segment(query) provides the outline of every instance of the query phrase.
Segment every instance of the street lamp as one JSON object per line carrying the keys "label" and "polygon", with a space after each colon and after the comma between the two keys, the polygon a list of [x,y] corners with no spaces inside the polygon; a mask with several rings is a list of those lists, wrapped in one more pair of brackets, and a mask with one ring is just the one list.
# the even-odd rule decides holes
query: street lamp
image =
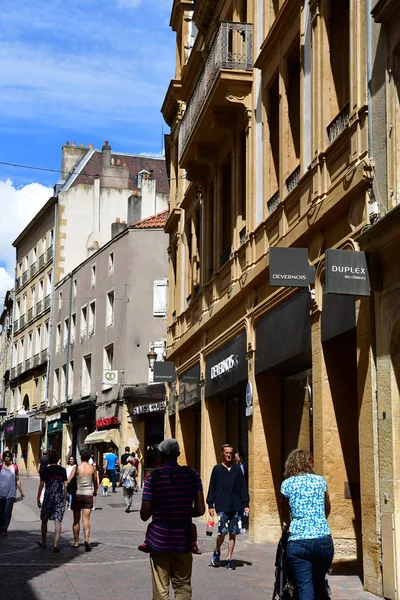
{"label": "street lamp", "polygon": [[151,370],[152,372],[154,369],[154,364],[157,358],[157,355],[155,351],[153,346],[151,346],[150,349],[149,353],[147,355],[149,367]]}

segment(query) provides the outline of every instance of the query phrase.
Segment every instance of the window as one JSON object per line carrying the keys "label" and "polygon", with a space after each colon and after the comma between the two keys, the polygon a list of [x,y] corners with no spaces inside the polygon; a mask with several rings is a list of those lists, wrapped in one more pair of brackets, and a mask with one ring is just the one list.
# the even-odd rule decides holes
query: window
{"label": "window", "polygon": [[28,339],[27,354],[27,359],[28,359],[32,358],[33,344],[33,336],[31,331],[28,335]]}
{"label": "window", "polygon": [[14,413],[15,409],[16,397],[16,390],[12,388],[11,393],[10,411],[10,413]]}
{"label": "window", "polygon": [[46,321],[45,326],[45,334],[44,347],[45,349],[49,348],[49,344],[50,340],[49,335],[49,321]]}
{"label": "window", "polygon": [[60,395],[60,401],[63,402],[65,401],[66,385],[66,365],[65,363],[62,367],[61,372]]}
{"label": "window", "polygon": [[50,270],[47,275],[47,295],[51,294],[52,290],[52,273]]}
{"label": "window", "polygon": [[41,394],[41,403],[43,403],[46,401],[47,387],[47,377],[45,373],[42,377]]}
{"label": "window", "polygon": [[20,300],[18,300],[16,306],[16,319],[19,319],[21,315],[21,305]]}
{"label": "window", "polygon": [[27,311],[27,296],[26,292],[23,296],[23,310],[22,314],[25,315],[26,315]]}
{"label": "window", "polygon": [[[113,369],[114,361],[114,346],[115,345],[111,344],[105,347],[104,346],[103,365],[103,372],[112,370]],[[103,383],[103,390],[109,389],[111,387],[111,383]]]}
{"label": "window", "polygon": [[54,371],[53,390],[53,400],[52,404],[57,404],[59,403],[60,389],[60,376],[59,369],[55,369]]}
{"label": "window", "polygon": [[167,280],[154,280],[153,307],[153,316],[159,316],[166,317],[167,295]]}
{"label": "window", "polygon": [[87,306],[85,306],[81,308],[80,333],[80,339],[82,340],[86,338],[87,332]]}
{"label": "window", "polygon": [[33,252],[32,263],[35,264],[37,260],[37,248],[36,245],[33,249]]}
{"label": "window", "polygon": [[94,335],[95,329],[95,321],[96,313],[95,302],[91,302],[89,306],[88,328],[88,335],[90,336]]}
{"label": "window", "polygon": [[267,195],[267,202],[268,213],[272,213],[275,209],[280,199],[279,183],[280,171],[280,156],[279,147],[280,125],[280,113],[279,106],[280,102],[279,85],[279,76],[276,76],[269,88],[267,95],[267,103],[269,138],[268,157],[268,173],[269,187]]}
{"label": "window", "polygon": [[39,301],[43,300],[44,294],[44,281],[42,278],[39,282]]}
{"label": "window", "polygon": [[19,363],[22,363],[24,359],[24,338],[22,338],[20,339],[19,354]]}
{"label": "window", "polygon": [[69,320],[67,317],[64,321],[63,338],[63,347],[64,349],[67,347],[68,341],[69,321]]}
{"label": "window", "polygon": [[137,176],[137,187],[140,188],[142,187],[142,179],[148,179],[150,176],[150,172],[144,169],[140,171]]}
{"label": "window", "polygon": [[75,278],[73,281],[73,297],[76,297],[77,293],[77,281]]}
{"label": "window", "polygon": [[36,290],[34,285],[32,288],[31,286],[31,307],[33,310],[35,306],[35,302]]}
{"label": "window", "polygon": [[21,387],[20,385],[17,389],[16,399],[15,412],[16,412],[20,409],[21,405]]}
{"label": "window", "polygon": [[17,366],[18,362],[18,342],[14,343],[13,351],[13,355],[12,366],[15,367]]}
{"label": "window", "polygon": [[33,407],[36,407],[39,403],[39,380],[37,377],[34,381],[34,396]]}
{"label": "window", "polygon": [[63,295],[62,291],[59,292],[58,305],[58,310],[60,311],[62,309]]}
{"label": "window", "polygon": [[48,238],[48,247],[52,247],[54,240],[54,229],[50,230]]}
{"label": "window", "polygon": [[82,388],[81,393],[82,397],[90,395],[91,389],[91,355],[83,356],[82,363]]}
{"label": "window", "polygon": [[41,326],[38,326],[36,330],[35,350],[35,354],[39,354],[41,350]]}
{"label": "window", "polygon": [[43,237],[41,241],[41,254],[43,255],[45,253],[46,247],[46,237]]}
{"label": "window", "polygon": [[23,265],[22,261],[20,261],[18,267],[20,277],[22,274],[23,269]]}
{"label": "window", "polygon": [[114,272],[114,252],[112,252],[109,254],[108,261],[108,271],[109,275],[112,275]]}
{"label": "window", "polygon": [[24,269],[22,270],[26,271],[28,270],[29,260],[29,256],[27,255],[24,259]]}
{"label": "window", "polygon": [[76,336],[76,313],[75,313],[71,315],[71,328],[70,339],[70,343],[72,346],[75,342]]}
{"label": "window", "polygon": [[74,361],[70,361],[69,365],[68,382],[68,399],[72,399],[73,397],[74,377]]}
{"label": "window", "polygon": [[114,323],[114,291],[112,291],[107,294],[106,311],[106,327],[112,326]]}
{"label": "window", "polygon": [[92,265],[91,270],[91,286],[94,287],[96,283],[96,265]]}

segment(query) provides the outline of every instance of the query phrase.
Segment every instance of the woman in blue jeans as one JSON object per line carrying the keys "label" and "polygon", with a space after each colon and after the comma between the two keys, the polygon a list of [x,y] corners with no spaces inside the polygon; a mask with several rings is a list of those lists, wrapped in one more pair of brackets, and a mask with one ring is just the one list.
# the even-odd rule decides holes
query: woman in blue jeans
{"label": "woman in blue jeans", "polygon": [[322,476],[315,475],[310,454],[302,450],[298,449],[291,452],[286,460],[284,478],[281,488],[281,492],[283,496],[283,517],[285,522],[289,527],[289,535],[286,555],[292,581],[297,590],[299,600],[321,600],[325,598],[325,577],[333,560],[334,549],[330,530],[327,521],[330,511],[330,504],[326,481]]}

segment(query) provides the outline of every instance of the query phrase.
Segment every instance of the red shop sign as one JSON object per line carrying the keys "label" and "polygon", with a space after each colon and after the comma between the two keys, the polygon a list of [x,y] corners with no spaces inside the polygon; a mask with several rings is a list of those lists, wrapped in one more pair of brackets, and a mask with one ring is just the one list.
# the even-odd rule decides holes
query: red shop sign
{"label": "red shop sign", "polygon": [[119,422],[117,417],[115,416],[111,416],[113,417],[108,417],[96,420],[96,428],[98,429],[108,427],[112,425],[119,425]]}

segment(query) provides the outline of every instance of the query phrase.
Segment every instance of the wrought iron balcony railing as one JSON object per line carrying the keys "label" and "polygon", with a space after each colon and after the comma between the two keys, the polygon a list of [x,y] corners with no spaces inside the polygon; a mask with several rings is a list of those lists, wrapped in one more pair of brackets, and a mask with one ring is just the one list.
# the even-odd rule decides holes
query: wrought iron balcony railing
{"label": "wrought iron balcony railing", "polygon": [[40,362],[40,353],[38,353],[34,355],[33,360],[33,366],[35,367],[39,366]]}
{"label": "wrought iron balcony railing", "polygon": [[269,215],[270,214],[275,211],[279,204],[280,200],[280,194],[278,189],[267,202],[267,207]]}
{"label": "wrought iron balcony railing", "polygon": [[25,270],[22,274],[22,286],[28,279],[28,270]]}
{"label": "wrought iron balcony railing", "polygon": [[53,258],[53,246],[51,246],[47,248],[46,255],[46,262],[47,262]]}
{"label": "wrought iron balcony railing", "polygon": [[34,307],[32,307],[28,309],[28,322],[29,322],[33,319],[34,315]]}
{"label": "wrought iron balcony railing", "polygon": [[45,261],[45,254],[43,253],[39,258],[39,268],[40,268],[44,265]]}
{"label": "wrought iron balcony railing", "polygon": [[195,127],[217,77],[221,70],[228,70],[233,71],[238,70],[253,71],[253,24],[243,23],[221,22],[220,26],[204,65],[192,96],[188,103],[181,123],[179,139],[179,158],[183,154],[191,134]]}
{"label": "wrought iron balcony railing", "polygon": [[43,300],[39,300],[36,305],[36,316],[40,315],[43,309]]}
{"label": "wrought iron balcony railing", "polygon": [[300,173],[301,175],[300,169],[300,165],[298,165],[285,181],[287,190],[288,194],[289,193],[296,187],[300,179]]}
{"label": "wrought iron balcony railing", "polygon": [[349,121],[350,111],[350,105],[351,104],[347,103],[338,114],[327,127],[327,131],[329,143],[330,144],[336,139],[345,128]]}
{"label": "wrought iron balcony railing", "polygon": [[31,277],[35,274],[37,267],[37,263],[35,260],[35,262],[31,264],[30,269],[30,277]]}
{"label": "wrought iron balcony railing", "polygon": [[49,308],[50,304],[50,296],[51,298],[50,294],[48,295],[44,298],[44,310],[47,310],[45,309]]}
{"label": "wrought iron balcony railing", "polygon": [[247,235],[246,225],[240,230],[239,234],[239,238],[240,244],[242,244],[246,241]]}
{"label": "wrought iron balcony railing", "polygon": [[47,361],[47,349],[43,349],[40,354],[40,358],[41,364]]}
{"label": "wrought iron balcony railing", "polygon": [[25,326],[25,314],[23,315],[21,315],[19,321],[19,328],[21,328]]}

